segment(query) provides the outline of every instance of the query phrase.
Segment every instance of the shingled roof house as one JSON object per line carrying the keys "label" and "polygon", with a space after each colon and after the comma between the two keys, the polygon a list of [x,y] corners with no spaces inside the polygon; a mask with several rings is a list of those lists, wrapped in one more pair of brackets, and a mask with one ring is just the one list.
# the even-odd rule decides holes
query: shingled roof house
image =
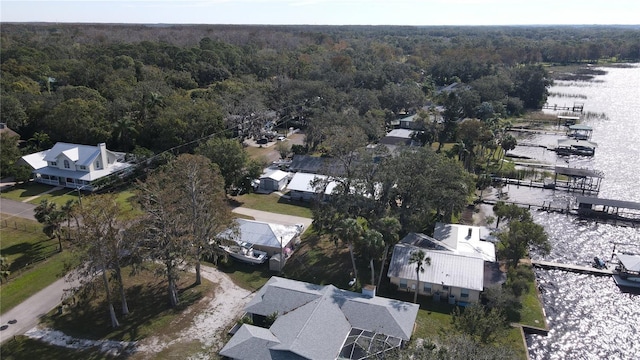
{"label": "shingled roof house", "polygon": [[332,285],[322,286],[273,276],[244,308],[256,325],[272,314],[277,314],[276,320],[267,328],[243,324],[220,352],[222,356],[233,359],[359,359],[371,354],[380,353],[399,347],[404,342],[409,340],[412,333],[419,306],[415,304],[375,296],[375,290],[362,294],[339,289]]}
{"label": "shingled roof house", "polygon": [[82,145],[58,142],[51,149],[23,156],[20,161],[33,168],[33,177],[35,181],[50,185],[74,188],[90,191],[94,190],[94,181],[117,172],[123,171],[132,165],[124,161],[125,154],[108,150],[105,143],[101,143],[96,146]]}

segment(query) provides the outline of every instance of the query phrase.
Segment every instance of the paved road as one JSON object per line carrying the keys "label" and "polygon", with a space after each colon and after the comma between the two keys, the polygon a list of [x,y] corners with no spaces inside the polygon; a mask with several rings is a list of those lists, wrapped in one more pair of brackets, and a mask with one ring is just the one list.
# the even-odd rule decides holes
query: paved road
{"label": "paved road", "polygon": [[[71,288],[74,284],[68,283],[62,278],[30,297],[26,300],[4,314],[0,316],[0,325],[8,325],[7,329],[0,331],[0,343],[17,335],[21,335],[38,324],[40,318],[60,304],[65,289]],[[16,320],[16,324],[7,324],[12,320]]]}
{"label": "paved road", "polygon": [[253,217],[255,220],[274,223],[278,224],[289,225],[303,224],[305,229],[309,228],[312,222],[312,219],[303,217],[279,214],[275,213],[257,210],[241,207],[237,207],[232,210],[233,212],[244,215]]}
{"label": "paved road", "polygon": [[36,206],[32,204],[6,199],[0,199],[0,212],[9,215],[28,219],[35,220],[34,213],[34,209]]}

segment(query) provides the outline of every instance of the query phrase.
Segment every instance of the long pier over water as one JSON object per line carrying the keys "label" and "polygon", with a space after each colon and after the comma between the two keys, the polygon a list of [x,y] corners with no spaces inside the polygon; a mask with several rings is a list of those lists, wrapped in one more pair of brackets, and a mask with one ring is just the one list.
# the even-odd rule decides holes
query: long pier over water
{"label": "long pier over water", "polygon": [[594,267],[577,265],[571,264],[567,264],[552,262],[541,260],[531,260],[531,264],[536,267],[547,269],[556,269],[571,272],[583,273],[595,275],[600,276],[609,276],[613,275],[613,271],[608,269],[599,269]]}

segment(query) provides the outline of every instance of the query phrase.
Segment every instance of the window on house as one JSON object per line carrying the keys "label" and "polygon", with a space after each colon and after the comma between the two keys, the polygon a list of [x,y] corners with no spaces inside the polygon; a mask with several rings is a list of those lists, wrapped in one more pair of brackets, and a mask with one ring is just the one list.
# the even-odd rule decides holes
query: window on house
{"label": "window on house", "polygon": [[82,166],[82,164],[79,168],[81,169],[79,170],[86,170],[86,166]]}
{"label": "window on house", "polygon": [[443,291],[447,291],[449,290],[449,286],[445,285],[443,285],[442,288]]}
{"label": "window on house", "polygon": [[99,160],[97,160],[96,163],[96,168],[99,169],[101,168],[101,165]]}
{"label": "window on house", "polygon": [[469,290],[467,289],[462,288],[461,291],[461,298],[468,298],[469,296]]}
{"label": "window on house", "polygon": [[399,288],[402,289],[407,289],[407,280],[405,279],[400,279]]}
{"label": "window on house", "polygon": [[423,291],[428,294],[432,292],[431,284],[425,283],[423,286]]}
{"label": "window on house", "polygon": [[64,160],[64,168],[69,169],[70,167],[69,161],[68,160]]}
{"label": "window on house", "polygon": [[54,161],[49,163],[51,164],[49,165],[53,166],[57,166],[57,162]]}

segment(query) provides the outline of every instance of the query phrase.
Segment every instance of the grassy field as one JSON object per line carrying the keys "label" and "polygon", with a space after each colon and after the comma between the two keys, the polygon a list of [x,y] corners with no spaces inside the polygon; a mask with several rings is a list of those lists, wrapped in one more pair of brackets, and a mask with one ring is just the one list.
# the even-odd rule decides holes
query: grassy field
{"label": "grassy field", "polygon": [[542,304],[537,291],[535,280],[529,282],[529,291],[521,296],[522,308],[520,311],[520,319],[519,323],[530,326],[545,328],[545,317]]}
{"label": "grassy field", "polygon": [[48,238],[42,231],[42,226],[35,221],[13,217],[7,221],[6,216],[0,215],[0,236],[2,240],[0,253],[9,260],[11,273],[9,277],[9,282],[2,285],[2,295],[0,299],[0,312],[4,313],[64,275],[65,263],[71,262],[71,254],[66,252],[58,253],[58,240]]}
{"label": "grassy field", "polygon": [[47,359],[82,360],[105,360],[116,359],[116,357],[110,356],[95,350],[73,351],[60,347],[43,343],[25,336],[18,336],[14,339],[8,341],[0,347],[1,355],[3,360],[24,360]]}
{"label": "grassy field", "polygon": [[21,271],[17,277],[2,285],[1,291],[2,295],[0,298],[0,313],[4,313],[60,278],[65,275],[65,266],[72,261],[72,257],[70,253],[66,252],[62,252]]}
{"label": "grassy field", "polygon": [[[236,285],[252,291],[256,291],[264,285],[268,281],[270,277],[278,274],[273,272],[269,271],[267,263],[259,265],[252,265],[243,263],[229,259],[228,263],[221,263],[217,268],[228,275]],[[216,265],[210,264],[212,266]]]}
{"label": "grassy field", "polygon": [[236,206],[240,206],[257,210],[265,211],[282,214],[311,218],[312,216],[311,210],[308,203],[304,203],[295,201],[289,201],[280,197],[275,194],[259,194],[251,193],[238,196],[230,197]]}
{"label": "grassy field", "polygon": [[65,204],[69,200],[78,200],[78,192],[72,189],[66,188],[58,190],[45,194],[44,193],[53,189],[55,187],[32,182],[17,185],[7,190],[2,192],[0,196],[3,198],[21,202],[37,195],[38,197],[29,201],[29,203],[37,205],[44,199],[54,202],[60,206]]}

